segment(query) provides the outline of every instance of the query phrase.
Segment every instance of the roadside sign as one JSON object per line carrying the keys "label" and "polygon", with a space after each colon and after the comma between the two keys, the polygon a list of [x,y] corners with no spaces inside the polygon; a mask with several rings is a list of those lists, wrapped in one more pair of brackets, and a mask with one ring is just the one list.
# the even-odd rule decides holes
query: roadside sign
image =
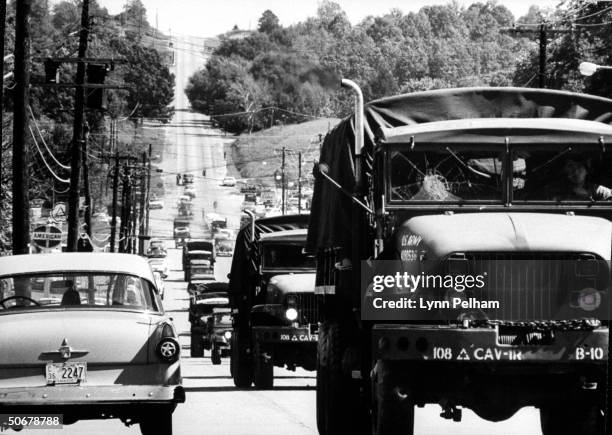
{"label": "roadside sign", "polygon": [[40,248],[51,248],[59,246],[62,240],[62,230],[56,226],[50,225],[37,226],[39,227],[34,228],[32,236],[32,242]]}
{"label": "roadside sign", "polygon": [[53,220],[57,222],[65,222],[67,219],[67,208],[66,203],[60,202],[55,205],[52,210],[50,215]]}

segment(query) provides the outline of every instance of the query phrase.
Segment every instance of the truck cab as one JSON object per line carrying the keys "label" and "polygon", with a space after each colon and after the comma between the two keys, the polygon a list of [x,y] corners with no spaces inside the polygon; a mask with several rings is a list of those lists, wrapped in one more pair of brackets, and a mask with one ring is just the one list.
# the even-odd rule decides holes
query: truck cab
{"label": "truck cab", "polygon": [[[416,93],[375,101],[365,106],[366,135],[357,164],[360,176],[353,179],[343,147],[355,138],[346,120],[328,135],[322,150],[309,227],[309,248],[317,251],[317,293],[321,294],[325,316],[319,332],[317,402],[320,433],[339,433],[353,414],[356,427],[372,427],[375,434],[413,434],[416,408],[433,403],[441,404],[441,417],[461,421],[462,408],[469,408],[482,418],[493,421],[508,419],[524,406],[539,407],[543,434],[604,434],[609,404],[609,297],[612,230],[612,154],[606,145],[612,138],[612,100],[560,91],[507,88],[467,88]],[[329,213],[331,202],[341,211]]]}
{"label": "truck cab", "polygon": [[313,257],[305,254],[307,215],[296,215],[258,219],[243,228],[237,238],[230,278],[230,299],[234,314],[234,324],[232,352],[232,373],[236,387],[250,387],[253,382],[256,388],[272,388],[274,379],[273,370],[274,365],[291,369],[299,366],[309,370],[315,370],[318,323],[320,313],[314,292],[315,265]]}

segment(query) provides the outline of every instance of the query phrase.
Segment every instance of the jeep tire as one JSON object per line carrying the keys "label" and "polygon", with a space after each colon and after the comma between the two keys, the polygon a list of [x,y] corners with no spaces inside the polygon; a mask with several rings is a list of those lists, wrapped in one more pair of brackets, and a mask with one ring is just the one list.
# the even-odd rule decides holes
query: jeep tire
{"label": "jeep tire", "polygon": [[211,361],[213,365],[220,365],[221,363],[221,355],[220,351],[218,347],[215,343],[212,344],[211,353]]}
{"label": "jeep tire", "polygon": [[192,358],[203,357],[204,355],[204,350],[203,337],[201,334],[191,331],[191,338],[190,355]]}
{"label": "jeep tire", "polygon": [[266,356],[259,341],[254,343],[253,360],[253,373],[254,371],[253,381],[256,388],[261,389],[272,389],[274,379],[273,372],[273,361],[271,356]]}

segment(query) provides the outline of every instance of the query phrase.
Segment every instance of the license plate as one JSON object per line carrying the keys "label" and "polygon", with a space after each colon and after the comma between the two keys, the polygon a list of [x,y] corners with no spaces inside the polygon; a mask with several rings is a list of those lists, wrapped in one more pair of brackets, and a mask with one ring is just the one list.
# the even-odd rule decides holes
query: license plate
{"label": "license plate", "polygon": [[68,362],[64,363],[48,363],[46,366],[46,376],[47,384],[76,384],[85,381],[87,373],[87,364],[84,362]]}

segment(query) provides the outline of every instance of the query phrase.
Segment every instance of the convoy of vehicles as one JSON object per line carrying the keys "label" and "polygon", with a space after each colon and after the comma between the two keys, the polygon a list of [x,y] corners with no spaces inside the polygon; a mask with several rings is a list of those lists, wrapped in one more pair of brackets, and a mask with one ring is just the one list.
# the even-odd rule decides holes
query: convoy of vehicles
{"label": "convoy of vehicles", "polygon": [[0,302],[0,348],[12,350],[0,352],[0,408],[4,414],[63,414],[63,424],[71,424],[79,420],[117,418],[127,424],[139,424],[143,435],[172,435],[172,415],[178,403],[185,402],[185,393],[181,383],[178,336],[171,321],[164,312],[152,272],[146,260],[133,254],[73,253],[24,255],[0,257],[0,280],[2,291]]}
{"label": "convoy of vehicles", "polygon": [[[355,118],[356,131],[365,131],[364,144],[353,132],[353,117],[342,122],[326,136],[321,152],[311,212],[308,249],[317,254],[317,293],[322,296],[324,317],[319,330],[317,385],[317,422],[320,434],[362,433],[372,427],[375,434],[413,434],[415,407],[434,402],[442,405],[442,417],[460,421],[462,407],[469,408],[482,418],[493,421],[505,420],[525,405],[539,407],[543,434],[603,434],[610,389],[608,299],[612,228],[612,203],[595,197],[595,193],[612,184],[612,155],[607,145],[612,139],[612,100],[552,90],[509,88],[465,88],[423,92],[375,101],[365,106],[365,126]],[[435,281],[430,288],[418,287],[413,293],[394,283],[387,290],[359,285],[364,276],[373,279],[382,266],[390,268],[383,276],[401,271],[411,275],[452,277],[448,288]],[[575,185],[577,176],[567,174],[565,161],[587,159],[592,190],[572,188],[566,197],[546,194],[560,190],[560,184]],[[431,310],[380,309],[383,300],[410,305],[424,299],[437,302]],[[453,277],[482,277],[483,288],[460,289]],[[349,155],[345,147],[355,138],[355,152]],[[500,306],[477,304],[473,301],[498,301]]]}
{"label": "convoy of vehicles", "polygon": [[256,388],[269,388],[273,386],[273,369],[275,365],[291,369],[300,366],[308,370],[314,370],[316,365],[316,347],[319,311],[314,292],[314,258],[305,255],[303,251],[306,239],[307,214],[259,219],[244,227],[238,235],[231,269],[229,286],[230,302],[234,313],[231,370],[235,385],[242,388],[250,387],[253,382]]}

